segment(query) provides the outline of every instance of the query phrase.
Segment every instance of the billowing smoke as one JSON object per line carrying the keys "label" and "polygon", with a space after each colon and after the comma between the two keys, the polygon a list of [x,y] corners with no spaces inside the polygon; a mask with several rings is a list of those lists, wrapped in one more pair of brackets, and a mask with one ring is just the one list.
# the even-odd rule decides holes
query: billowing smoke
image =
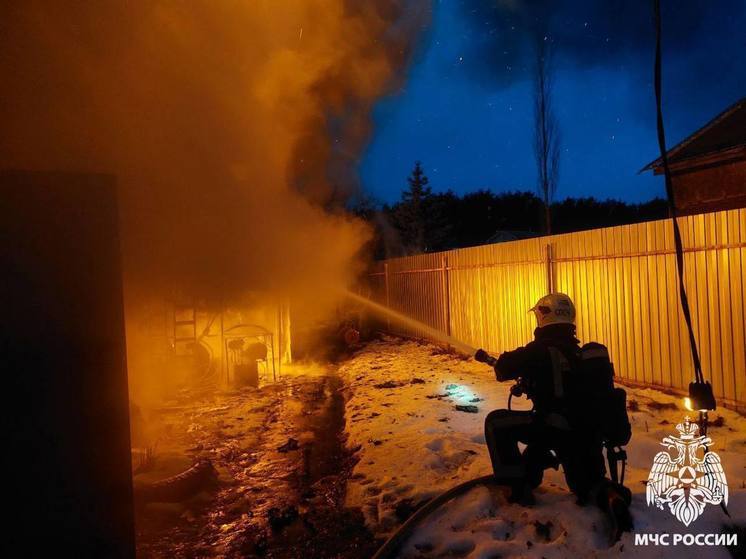
{"label": "billowing smoke", "polygon": [[369,112],[374,102],[398,83],[415,39],[430,14],[426,0],[302,0],[102,2],[38,2],[30,0],[0,6],[0,120],[0,167],[107,172],[118,175],[128,313],[140,302],[177,288],[229,300],[248,290],[268,290],[302,299],[322,300],[331,287],[344,285],[356,272],[356,258],[369,233],[363,225],[342,213],[343,204],[356,187],[355,164],[370,131]]}

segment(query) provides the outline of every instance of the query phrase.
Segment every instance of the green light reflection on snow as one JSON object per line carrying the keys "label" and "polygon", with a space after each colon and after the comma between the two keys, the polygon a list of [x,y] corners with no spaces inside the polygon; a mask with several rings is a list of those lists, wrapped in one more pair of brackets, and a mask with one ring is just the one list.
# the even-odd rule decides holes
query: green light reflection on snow
{"label": "green light reflection on snow", "polygon": [[470,387],[463,385],[449,383],[445,385],[445,391],[452,400],[457,404],[462,405],[473,404],[482,400]]}

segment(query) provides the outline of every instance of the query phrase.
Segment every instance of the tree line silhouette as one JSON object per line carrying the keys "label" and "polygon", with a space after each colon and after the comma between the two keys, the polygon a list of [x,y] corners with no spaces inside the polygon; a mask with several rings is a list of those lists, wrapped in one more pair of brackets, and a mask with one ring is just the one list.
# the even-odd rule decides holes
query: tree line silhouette
{"label": "tree line silhouette", "polygon": [[[545,208],[543,200],[534,193],[517,191],[496,193],[485,189],[460,195],[451,191],[432,193],[421,164],[417,161],[398,202],[390,204],[377,204],[368,198],[359,199],[351,208],[354,213],[371,224],[375,234],[370,249],[376,259],[438,251],[541,235],[545,228]],[[550,207],[552,230],[554,234],[667,218],[667,206],[665,200],[658,198],[639,204],[610,199],[600,200],[593,197],[569,198],[551,203]]]}

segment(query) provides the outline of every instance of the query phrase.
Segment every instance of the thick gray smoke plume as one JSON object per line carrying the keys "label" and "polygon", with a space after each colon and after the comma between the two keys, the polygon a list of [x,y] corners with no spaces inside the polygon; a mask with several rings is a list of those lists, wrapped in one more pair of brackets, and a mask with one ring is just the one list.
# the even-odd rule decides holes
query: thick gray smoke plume
{"label": "thick gray smoke plume", "polygon": [[344,0],[299,0],[236,2],[206,1],[180,2],[39,2],[5,3],[0,10],[0,70],[3,74],[0,145],[1,167],[103,171],[117,174],[120,182],[126,275],[130,292],[173,286],[230,293],[246,288],[303,289],[344,282],[354,270],[353,260],[367,233],[362,226],[336,211],[355,187],[354,164],[369,133],[369,111],[375,100],[394,84],[429,10],[421,1],[348,2]]}
{"label": "thick gray smoke plume", "polygon": [[107,172],[117,175],[119,183],[130,366],[136,359],[140,319],[151,303],[179,290],[227,305],[247,291],[261,292],[323,306],[333,298],[335,287],[344,287],[359,269],[359,252],[369,233],[363,224],[343,214],[342,206],[356,186],[355,164],[370,131],[369,112],[375,101],[397,84],[418,33],[430,15],[426,0],[382,0],[378,1],[314,0],[67,2],[31,0],[0,5],[0,168]]}

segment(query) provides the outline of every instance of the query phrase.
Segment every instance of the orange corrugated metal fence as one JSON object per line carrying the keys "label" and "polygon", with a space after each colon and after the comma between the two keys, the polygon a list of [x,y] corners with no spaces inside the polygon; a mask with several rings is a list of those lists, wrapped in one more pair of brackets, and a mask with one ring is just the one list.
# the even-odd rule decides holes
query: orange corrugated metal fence
{"label": "orange corrugated metal fence", "polygon": [[[693,372],[684,319],[679,306],[671,222],[663,220],[380,261],[369,277],[372,298],[474,346],[498,353],[524,344],[532,338],[534,319],[527,311],[541,296],[552,290],[569,294],[577,304],[579,337],[585,341],[595,340],[608,345],[618,376],[632,383],[685,390],[692,378]],[[721,403],[746,409],[746,208],[679,218],[684,242],[686,284],[704,371]],[[422,333],[404,329],[392,323],[386,325],[392,332],[417,336]]]}

